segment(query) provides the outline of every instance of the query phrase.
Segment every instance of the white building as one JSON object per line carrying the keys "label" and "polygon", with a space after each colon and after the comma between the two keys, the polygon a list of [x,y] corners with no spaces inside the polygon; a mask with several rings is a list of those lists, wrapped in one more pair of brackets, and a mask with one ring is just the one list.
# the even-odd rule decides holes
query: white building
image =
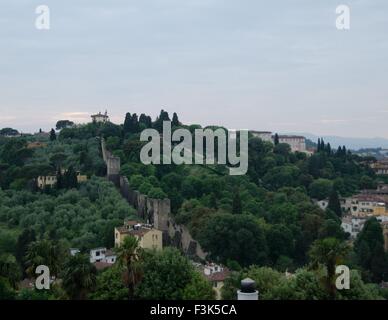
{"label": "white building", "polygon": [[80,253],[80,250],[77,248],[70,248],[70,253],[73,257],[74,256],[79,253]]}
{"label": "white building", "polygon": [[92,263],[101,262],[109,264],[113,264],[116,262],[117,256],[111,250],[107,250],[105,247],[102,247],[100,248],[91,249],[90,252],[90,262]]}
{"label": "white building", "polygon": [[365,218],[360,218],[348,216],[347,216],[342,219],[342,221],[341,226],[345,232],[349,233],[351,238],[355,239],[361,230],[362,230],[367,219]]}
{"label": "white building", "polygon": [[[279,141],[279,143],[284,143],[289,145],[290,147],[292,152],[296,152],[297,151],[299,152],[312,153],[306,149],[306,138],[302,136],[290,135],[278,135]],[[275,137],[270,131],[250,131],[253,136],[261,139],[264,141],[266,141],[274,143]]]}
{"label": "white building", "polygon": [[106,248],[95,248],[90,250],[90,261],[91,263],[100,262],[104,259],[105,259],[105,256]]}
{"label": "white building", "polygon": [[109,263],[110,264],[114,264],[116,262],[117,258],[116,254],[112,251],[111,250],[107,250],[105,253],[105,258],[103,262]]}
{"label": "white building", "polygon": [[221,300],[221,290],[224,285],[224,282],[226,278],[230,275],[230,272],[228,268],[212,263],[210,263],[203,266],[203,273],[209,282],[210,281],[216,294],[216,298],[217,300]]}

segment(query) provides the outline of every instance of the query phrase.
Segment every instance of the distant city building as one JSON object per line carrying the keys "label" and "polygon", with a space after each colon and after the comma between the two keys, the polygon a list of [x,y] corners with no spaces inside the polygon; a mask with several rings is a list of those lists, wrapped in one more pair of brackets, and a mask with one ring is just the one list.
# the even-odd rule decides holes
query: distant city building
{"label": "distant city building", "polygon": [[91,116],[93,122],[96,123],[105,123],[109,121],[109,117],[107,113],[107,111],[106,110],[104,114],[103,115],[100,111],[98,114],[92,115]]}
{"label": "distant city building", "polygon": [[117,258],[116,254],[111,250],[104,248],[106,247],[101,247],[99,248],[91,249],[90,252],[90,262],[92,263],[99,262],[103,262],[113,264],[116,262],[116,258]]}
{"label": "distant city building", "polygon": [[291,149],[294,153],[296,151],[301,152],[306,152],[306,141],[305,137],[301,136],[291,135],[279,135],[279,143],[285,143],[289,145],[290,145]]}
{"label": "distant city building", "polygon": [[[306,147],[306,138],[302,136],[292,135],[278,135],[279,141],[279,143],[284,143],[289,145],[291,149],[292,152],[297,152],[295,151],[311,154],[313,153],[312,150],[307,150]],[[275,137],[275,135],[270,131],[250,131],[253,136],[261,139],[264,141],[270,142],[274,143]]]}
{"label": "distant city building", "polygon": [[221,290],[224,285],[224,282],[226,278],[230,275],[230,270],[224,266],[213,263],[209,263],[205,265],[204,265],[200,263],[193,262],[193,264],[197,270],[203,274],[207,280],[211,283],[214,290],[216,294],[216,298],[217,300],[221,300]]}
{"label": "distant city building", "polygon": [[388,175],[388,160],[384,159],[386,160],[381,160],[371,164],[371,167],[377,175]]}
{"label": "distant city building", "polygon": [[[38,188],[43,189],[47,187],[53,187],[56,185],[57,181],[57,176],[55,175],[48,175],[46,176],[38,176],[38,179],[37,177],[36,181]],[[81,173],[79,172],[77,172],[77,182],[80,183],[86,182],[88,179],[86,175],[81,175]],[[64,172],[65,171],[62,171],[62,175]]]}
{"label": "distant city building", "polygon": [[139,246],[144,249],[152,249],[161,250],[163,247],[162,239],[163,241],[163,234],[161,230],[155,229],[152,225],[144,224],[140,222],[131,220],[132,221],[125,221],[124,226],[115,228],[115,246],[119,248],[124,240],[124,238],[130,235],[135,237],[139,242]]}
{"label": "distant city building", "polygon": [[367,218],[358,218],[350,216],[345,216],[347,217],[342,218],[342,221],[341,226],[344,231],[350,234],[351,239],[355,239],[359,233],[363,228]]}
{"label": "distant city building", "polygon": [[252,135],[255,137],[259,138],[264,141],[273,142],[272,136],[272,132],[268,131],[251,131]]}
{"label": "distant city building", "polygon": [[[349,214],[356,217],[388,216],[388,202],[386,197],[376,194],[370,194],[365,192],[346,198],[340,198],[340,203],[343,214]],[[328,203],[328,199],[324,199],[316,202],[321,209],[326,210]]]}

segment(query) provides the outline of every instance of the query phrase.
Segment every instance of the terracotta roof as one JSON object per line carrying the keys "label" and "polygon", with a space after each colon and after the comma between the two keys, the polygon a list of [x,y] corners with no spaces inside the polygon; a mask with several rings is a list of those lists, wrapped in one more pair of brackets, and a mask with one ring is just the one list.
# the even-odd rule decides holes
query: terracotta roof
{"label": "terracotta roof", "polygon": [[20,282],[19,283],[19,288],[22,289],[30,289],[35,287],[34,283],[36,282],[32,279],[27,279],[27,278],[25,279]]}
{"label": "terracotta roof", "polygon": [[223,281],[228,277],[230,273],[229,269],[225,268],[223,270],[219,272],[215,272],[209,275],[205,275],[206,278],[210,281],[214,281],[218,282]]}
{"label": "terracotta roof", "polygon": [[370,194],[357,194],[359,195],[355,195],[353,198],[359,201],[377,202],[385,203],[385,199],[382,197],[378,195]]}
{"label": "terracotta roof", "polygon": [[108,256],[114,256],[117,254],[112,250],[108,249],[109,250],[106,250],[105,254],[106,258]]}
{"label": "terracotta roof", "polygon": [[265,134],[272,134],[272,132],[270,131],[259,131],[251,130],[252,133]]}
{"label": "terracotta roof", "polygon": [[97,270],[103,270],[109,267],[113,266],[113,264],[105,262],[95,262],[94,264]]}
{"label": "terracotta roof", "polygon": [[150,231],[152,230],[148,228],[141,227],[138,229],[133,229],[131,228],[129,229],[125,227],[118,227],[116,228],[120,234],[128,234],[136,236],[140,236],[141,237],[143,236]]}
{"label": "terracotta roof", "polygon": [[292,135],[279,135],[279,137],[278,135],[279,139],[303,139],[304,141],[305,137],[304,136]]}

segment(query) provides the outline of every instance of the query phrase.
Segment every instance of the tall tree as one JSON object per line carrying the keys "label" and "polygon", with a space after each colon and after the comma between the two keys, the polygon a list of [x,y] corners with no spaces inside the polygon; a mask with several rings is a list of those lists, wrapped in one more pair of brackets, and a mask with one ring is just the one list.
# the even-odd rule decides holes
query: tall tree
{"label": "tall tree", "polygon": [[64,265],[64,268],[62,276],[62,286],[66,292],[70,299],[77,300],[83,300],[87,298],[88,293],[94,289],[96,285],[96,277],[97,271],[94,265],[91,264],[89,260],[89,256],[81,254],[77,254],[74,256],[70,256]]}
{"label": "tall tree", "polygon": [[135,133],[139,131],[139,124],[138,117],[136,113],[135,112],[132,116],[132,133]]}
{"label": "tall tree", "polygon": [[118,259],[119,265],[124,266],[124,278],[126,285],[128,289],[128,298],[133,300],[134,293],[134,289],[136,285],[140,279],[139,264],[139,259],[140,249],[138,240],[132,236],[125,237],[123,242],[117,250]]}
{"label": "tall tree", "polygon": [[187,258],[182,255],[176,248],[167,248],[162,251],[149,252],[144,256],[143,269],[144,275],[142,280],[136,289],[136,296],[142,299],[173,300],[179,300],[183,299],[185,289],[190,283],[194,272],[193,267]]}
{"label": "tall tree", "polygon": [[331,210],[339,217],[343,216],[342,215],[342,211],[340,202],[337,191],[333,188],[333,190],[331,191],[328,204],[327,209]]}
{"label": "tall tree", "polygon": [[235,214],[241,214],[242,212],[242,206],[240,194],[239,189],[236,189],[235,191],[233,200],[232,205],[232,213]]}
{"label": "tall tree", "polygon": [[54,129],[52,128],[50,132],[50,141],[55,141],[57,138],[56,134]]}
{"label": "tall tree", "polygon": [[278,145],[279,143],[279,138],[278,133],[275,133],[274,140],[274,145]]}
{"label": "tall tree", "polygon": [[366,221],[362,230],[358,235],[354,247],[359,265],[366,271],[370,272],[373,281],[378,282],[388,277],[388,263],[386,255],[384,251],[384,239],[381,226],[378,220],[374,217]]}
{"label": "tall tree", "polygon": [[[68,170],[64,173],[63,178],[63,187],[68,189],[77,188],[78,186],[77,174],[73,167],[71,165]],[[57,181],[57,185],[58,187],[58,183]],[[60,176],[59,177],[60,179]]]}
{"label": "tall tree", "polygon": [[126,113],[124,124],[123,128],[124,134],[131,133],[133,131],[132,126],[132,117],[131,113],[127,112],[129,113]]}
{"label": "tall tree", "polygon": [[33,229],[27,228],[23,230],[23,231],[19,236],[16,245],[16,250],[15,255],[18,262],[23,268],[23,272],[24,274],[26,268],[25,261],[25,257],[27,254],[28,246],[33,242],[36,240],[35,232]]}
{"label": "tall tree", "polygon": [[41,240],[32,243],[29,245],[26,256],[27,274],[34,278],[35,274],[36,267],[40,265],[44,265],[48,266],[52,275],[57,276],[59,272],[62,262],[66,255],[65,250],[61,244],[57,242],[49,240]]}
{"label": "tall tree", "polygon": [[177,113],[174,112],[173,115],[172,122],[172,126],[179,126],[180,124]]}
{"label": "tall tree", "polygon": [[72,127],[74,124],[74,122],[67,120],[59,120],[56,124],[56,130],[61,130],[65,128]]}
{"label": "tall tree", "polygon": [[312,267],[316,268],[320,265],[322,265],[326,268],[327,274],[324,278],[327,291],[331,299],[335,299],[336,294],[335,277],[336,266],[340,264],[344,259],[348,253],[350,249],[346,243],[335,238],[324,238],[326,239],[317,240],[314,242],[309,252],[310,259]]}

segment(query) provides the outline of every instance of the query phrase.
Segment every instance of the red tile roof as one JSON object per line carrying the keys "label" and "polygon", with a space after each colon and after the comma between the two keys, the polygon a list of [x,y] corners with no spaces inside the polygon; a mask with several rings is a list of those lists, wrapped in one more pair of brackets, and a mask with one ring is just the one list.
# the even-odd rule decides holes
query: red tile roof
{"label": "red tile roof", "polygon": [[215,272],[209,275],[205,275],[208,280],[210,281],[214,281],[218,282],[223,281],[230,275],[230,273],[229,269],[225,268],[223,270],[219,272]]}
{"label": "red tile roof", "polygon": [[94,264],[97,270],[103,270],[112,266],[113,266],[113,264],[104,262],[95,262]]}

